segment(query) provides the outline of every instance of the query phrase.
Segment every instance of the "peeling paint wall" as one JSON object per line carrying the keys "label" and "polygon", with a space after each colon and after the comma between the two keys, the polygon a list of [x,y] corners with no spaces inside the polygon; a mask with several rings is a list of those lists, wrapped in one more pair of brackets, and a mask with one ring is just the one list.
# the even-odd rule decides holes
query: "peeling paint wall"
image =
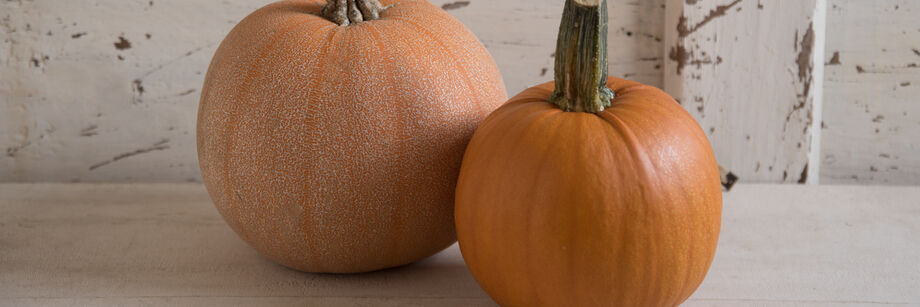
{"label": "peeling paint wall", "polygon": [[[920,35],[920,2],[911,0],[856,1],[852,0],[630,0],[610,2],[610,74],[665,88],[700,122],[713,144],[719,162],[748,182],[792,182],[920,184]],[[197,106],[203,74],[218,43],[243,16],[272,0],[247,1],[161,0],[84,1],[0,0],[0,181],[141,181],[200,181],[194,135]],[[509,95],[551,79],[556,34],[564,0],[430,0],[463,21],[489,48],[504,75]]]}
{"label": "peeling paint wall", "polygon": [[823,0],[790,1],[746,0],[714,0],[710,1],[668,0],[665,30],[665,45],[667,56],[664,67],[665,90],[673,96],[697,119],[712,142],[718,161],[745,181],[802,183],[814,181],[818,163],[812,161],[817,141],[813,134],[820,103],[821,76],[823,53],[815,52],[823,38],[823,21],[820,13]]}
{"label": "peeling paint wall", "polygon": [[[0,0],[0,181],[45,181],[68,182],[131,181],[171,182],[200,180],[194,134],[197,106],[204,73],[217,45],[230,29],[247,14],[272,1],[135,0],[63,1],[43,0]],[[509,94],[513,95],[527,87],[550,80],[558,21],[564,1],[548,0],[471,1],[435,0],[434,4],[441,6],[469,26],[489,48],[504,75]],[[646,1],[613,1],[610,5],[611,74],[661,86],[663,0]]]}
{"label": "peeling paint wall", "polygon": [[200,178],[196,160],[194,133],[198,96],[205,69],[220,39],[234,23],[259,5],[250,1],[227,1],[223,2],[163,0],[126,1],[76,1],[19,0],[0,2],[0,131],[0,181],[196,181]]}
{"label": "peeling paint wall", "polygon": [[920,184],[920,1],[910,0],[847,1],[830,0],[828,7],[828,29],[826,55],[826,77],[822,157],[822,183],[863,183],[909,185]]}

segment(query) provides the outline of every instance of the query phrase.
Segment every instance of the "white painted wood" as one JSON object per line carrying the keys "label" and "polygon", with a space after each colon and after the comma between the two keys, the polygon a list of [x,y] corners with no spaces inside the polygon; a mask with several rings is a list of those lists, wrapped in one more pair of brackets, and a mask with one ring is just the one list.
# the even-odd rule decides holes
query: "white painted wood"
{"label": "white painted wood", "polygon": [[827,55],[822,157],[822,181],[830,183],[848,183],[914,185],[920,184],[920,95],[920,5],[920,1],[906,0],[860,1],[829,0],[828,19]]}
{"label": "white painted wood", "polygon": [[[414,265],[362,275],[307,274],[286,269],[258,255],[233,233],[218,215],[201,184],[124,185],[58,184],[0,184],[0,306],[61,305],[94,305],[271,306],[275,305],[340,306],[494,306],[466,269],[456,246]],[[920,187],[890,187],[759,185],[742,184],[725,194],[722,232],[716,258],[704,283],[685,306],[911,306],[920,304],[920,266],[915,265],[920,256]]]}
{"label": "white painted wood", "polygon": [[827,31],[827,0],[816,0],[813,21],[814,32],[818,33],[815,37],[813,52],[814,56],[812,60],[813,69],[812,74],[813,82],[812,86],[817,90],[812,93],[812,109],[818,111],[812,112],[812,121],[810,149],[808,153],[808,172],[813,175],[807,178],[806,183],[812,184],[816,184],[820,183],[821,173],[821,143],[823,131],[820,128],[823,121],[825,78],[824,58],[826,45]]}
{"label": "white painted wood", "polygon": [[815,114],[820,111],[815,102],[821,90],[820,82],[823,54],[815,52],[814,43],[822,41],[822,20],[817,13],[822,6],[821,1],[719,0],[667,0],[665,31],[665,51],[667,55],[664,73],[665,89],[696,117],[712,142],[718,161],[746,181],[805,182],[814,177],[806,175],[817,170],[817,155],[811,154],[817,140],[813,139]]}
{"label": "white painted wood", "polygon": [[[808,164],[807,182],[899,184],[920,184],[920,104],[916,103],[920,92],[920,18],[920,2],[908,0],[858,1],[830,0],[785,1],[771,0],[670,0],[659,0],[639,1],[610,1],[610,74],[665,88],[694,115],[711,138],[719,161],[746,181],[797,182]],[[195,115],[203,73],[217,44],[238,20],[271,0],[186,1],[172,0],[85,1],[18,0],[0,2],[0,181],[199,181],[194,138]],[[505,77],[509,95],[551,78],[555,37],[564,0],[431,0],[466,23],[487,45]],[[815,40],[804,79],[799,77],[798,57],[802,54],[801,42],[811,23]],[[679,43],[689,53],[678,75],[679,62],[668,58]],[[826,52],[823,47],[823,12],[829,13]],[[684,15],[688,33],[682,38],[677,29]],[[119,51],[115,46],[124,37],[132,46]],[[806,80],[811,80],[808,95],[802,97]],[[824,130],[817,134],[817,124],[824,122]],[[722,15],[716,8],[730,5]],[[702,24],[711,14],[720,15]]]}
{"label": "white painted wood", "polygon": [[[454,0],[431,0],[434,4],[449,8],[449,12],[465,23],[489,49],[503,73],[510,96],[532,86],[551,80],[553,72],[553,58],[560,19],[565,1],[553,0],[458,1]],[[609,67],[611,76],[627,78],[655,86],[661,87],[662,43],[664,0],[632,1],[608,1],[609,22]]]}
{"label": "white painted wood", "polygon": [[[200,181],[194,137],[197,104],[204,72],[218,43],[237,21],[271,0],[231,0],[218,2],[202,0],[111,0],[91,1],[16,0],[0,2],[0,181]],[[467,1],[433,0],[434,4],[445,7],[473,30],[490,50],[504,75],[508,91],[511,96],[528,87],[551,79],[556,35],[564,1],[550,0]],[[610,2],[611,74],[661,86],[663,0],[631,1]]]}
{"label": "white painted wood", "polygon": [[[200,181],[194,137],[197,103],[206,68],[217,45],[234,24],[266,1],[107,0],[91,1],[0,1],[0,80],[0,181]],[[113,160],[117,157],[124,157],[116,162],[90,170],[95,165]]]}

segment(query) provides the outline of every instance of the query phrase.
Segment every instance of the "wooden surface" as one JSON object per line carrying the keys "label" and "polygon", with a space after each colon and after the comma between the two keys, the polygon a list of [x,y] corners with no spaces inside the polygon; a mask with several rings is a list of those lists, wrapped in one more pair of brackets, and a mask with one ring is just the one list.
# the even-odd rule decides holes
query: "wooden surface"
{"label": "wooden surface", "polygon": [[[215,211],[201,184],[176,185],[0,184],[0,306],[55,305],[173,305],[196,306],[255,305],[358,306],[489,306],[493,304],[468,273],[456,246],[414,265],[361,275],[330,275],[299,273],[277,265],[256,254],[232,232]],[[920,187],[882,187],[767,185],[741,185],[725,195],[723,228],[717,255],[707,279],[686,306],[879,306],[920,304],[920,199]]]}
{"label": "wooden surface", "polygon": [[827,35],[825,97],[821,178],[824,183],[875,183],[901,185],[920,185],[920,94],[920,0],[886,0],[866,1],[830,0],[828,7],[828,30]]}
{"label": "wooden surface", "polygon": [[818,171],[819,129],[815,128],[820,122],[823,73],[824,0],[790,1],[746,1],[736,0],[700,1],[668,0],[664,32],[666,59],[664,69],[665,90],[677,99],[698,121],[711,140],[718,162],[746,181],[787,182],[816,182]]}

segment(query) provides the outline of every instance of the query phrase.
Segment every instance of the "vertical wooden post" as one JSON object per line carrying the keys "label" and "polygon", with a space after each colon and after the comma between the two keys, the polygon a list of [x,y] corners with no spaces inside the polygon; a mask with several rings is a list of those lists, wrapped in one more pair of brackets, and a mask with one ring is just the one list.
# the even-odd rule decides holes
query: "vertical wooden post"
{"label": "vertical wooden post", "polygon": [[718,162],[748,182],[784,182],[817,183],[819,166],[821,102],[823,83],[825,0],[780,1],[774,0],[666,0],[664,83],[666,91],[672,95],[698,120],[713,144]]}

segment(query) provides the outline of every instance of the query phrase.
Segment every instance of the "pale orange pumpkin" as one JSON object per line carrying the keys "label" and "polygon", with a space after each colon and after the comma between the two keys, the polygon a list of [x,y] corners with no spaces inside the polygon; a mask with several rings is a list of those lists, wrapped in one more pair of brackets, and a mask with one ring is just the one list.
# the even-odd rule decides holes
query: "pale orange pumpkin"
{"label": "pale orange pumpkin", "polygon": [[369,271],[406,264],[433,254],[454,243],[453,206],[455,186],[464,149],[478,124],[506,99],[504,85],[492,57],[472,33],[443,10],[423,0],[400,0],[377,2],[373,0],[335,0],[323,13],[324,0],[283,1],[264,7],[242,20],[219,46],[207,74],[200,103],[197,136],[201,170],[207,189],[217,208],[229,225],[261,254],[288,267],[304,271],[345,273]]}
{"label": "pale orange pumpkin", "polygon": [[606,2],[593,0],[567,0],[558,44],[555,81],[525,90],[490,115],[477,130],[465,154],[457,188],[455,218],[461,251],[470,271],[487,293],[502,306],[675,306],[686,300],[703,281],[715,253],[721,222],[721,190],[718,169],[709,141],[695,120],[668,95],[657,88],[606,76]]}

